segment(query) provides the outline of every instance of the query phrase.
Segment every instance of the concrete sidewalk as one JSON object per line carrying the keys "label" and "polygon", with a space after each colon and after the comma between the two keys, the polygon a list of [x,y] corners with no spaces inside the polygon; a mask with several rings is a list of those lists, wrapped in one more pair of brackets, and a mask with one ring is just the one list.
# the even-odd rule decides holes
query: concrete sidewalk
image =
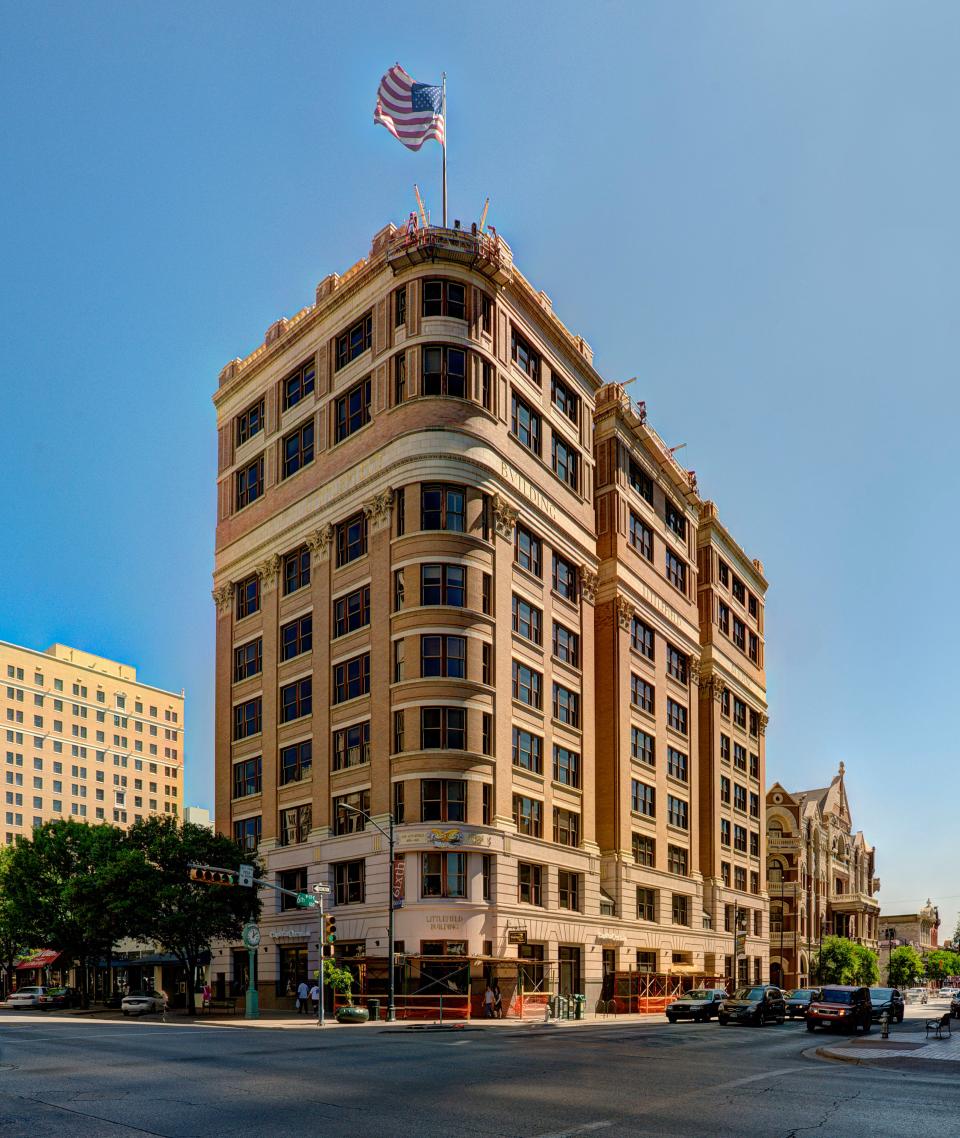
{"label": "concrete sidewalk", "polygon": [[825,1044],[816,1048],[816,1055],[829,1060],[879,1068],[918,1069],[955,1075],[960,1072],[960,1021],[952,1021],[953,1033],[938,1039],[931,1033],[928,1039],[924,1026],[928,1019],[938,1019],[948,1009],[945,1005],[928,1008],[910,1008],[904,1024],[894,1027],[888,1039],[881,1039],[876,1029],[869,1035]]}

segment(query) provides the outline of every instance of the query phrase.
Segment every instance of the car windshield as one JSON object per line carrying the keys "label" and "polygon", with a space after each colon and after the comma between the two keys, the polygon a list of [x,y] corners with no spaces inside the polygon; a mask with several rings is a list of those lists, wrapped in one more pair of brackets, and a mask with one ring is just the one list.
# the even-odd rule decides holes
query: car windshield
{"label": "car windshield", "polygon": [[871,1000],[876,1001],[878,1000],[883,1001],[891,999],[894,990],[889,988],[879,988],[870,990]]}
{"label": "car windshield", "polygon": [[40,987],[26,987],[20,989],[14,994],[29,995],[33,995],[44,992],[44,989]]}
{"label": "car windshield", "polygon": [[707,1000],[711,998],[711,993],[705,990],[693,990],[686,993],[683,998],[690,1000]]}
{"label": "car windshield", "polygon": [[798,989],[790,992],[789,998],[803,999],[812,998],[813,994],[812,990]]}
{"label": "car windshield", "polygon": [[735,993],[735,998],[741,1000],[761,1000],[764,996],[764,990],[761,986],[754,988],[741,988]]}
{"label": "car windshield", "polygon": [[835,989],[824,989],[822,997],[822,1001],[827,1003],[848,1004],[851,1002],[852,992]]}

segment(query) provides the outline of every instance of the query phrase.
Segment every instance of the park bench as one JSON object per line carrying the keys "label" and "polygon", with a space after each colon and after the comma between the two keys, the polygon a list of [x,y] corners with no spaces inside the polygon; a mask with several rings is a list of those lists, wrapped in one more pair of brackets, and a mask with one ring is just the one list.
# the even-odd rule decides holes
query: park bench
{"label": "park bench", "polygon": [[927,1020],[925,1025],[926,1029],[926,1036],[929,1037],[930,1032],[933,1031],[936,1038],[943,1038],[943,1029],[946,1028],[948,1036],[952,1035],[950,1020],[950,1013],[946,1011],[943,1015]]}
{"label": "park bench", "polygon": [[229,997],[222,999],[213,998],[205,1005],[201,1004],[200,1007],[201,1014],[207,1014],[224,1013],[232,1015],[236,1014],[238,1009],[239,998],[235,997]]}

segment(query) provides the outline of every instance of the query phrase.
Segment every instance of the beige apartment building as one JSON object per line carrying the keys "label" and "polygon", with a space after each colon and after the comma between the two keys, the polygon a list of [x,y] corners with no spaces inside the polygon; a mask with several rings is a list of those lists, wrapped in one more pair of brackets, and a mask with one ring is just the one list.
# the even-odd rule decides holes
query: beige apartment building
{"label": "beige apartment building", "polygon": [[915,913],[890,913],[882,911],[879,917],[879,964],[881,979],[887,980],[890,955],[897,947],[910,946],[923,956],[939,947],[938,934],[941,923],[939,908],[929,900]]}
{"label": "beige apartment building", "polygon": [[815,958],[822,937],[832,935],[844,936],[878,951],[880,905],[875,896],[881,885],[876,875],[876,848],[867,845],[863,833],[852,829],[852,817],[844,780],[845,770],[843,762],[828,787],[791,793],[777,782],[767,791],[767,871],[770,902],[770,966],[772,981],[792,989],[816,981]]}
{"label": "beige apartment building", "polygon": [[[454,974],[464,960],[498,976],[504,988],[594,992],[610,972],[722,974],[734,945],[721,917],[727,896],[701,869],[703,843],[720,817],[705,825],[703,763],[724,763],[719,744],[706,755],[701,732],[701,634],[712,627],[699,579],[701,519],[762,612],[763,575],[716,522],[716,512],[618,384],[606,384],[593,367],[591,348],[557,319],[549,299],[521,275],[504,240],[474,231],[389,227],[375,235],[370,254],[342,276],[324,278],[310,307],[270,326],[259,349],[223,369],[215,399],[218,421],[216,828],[264,856],[275,882],[298,891],[329,883],[341,958],[386,967],[388,896],[396,897],[396,937],[408,991]],[[262,999],[279,1001],[318,965],[317,918],[268,895],[258,965]],[[705,649],[712,668],[765,724],[762,659],[721,638]],[[237,986],[248,959],[238,943],[213,962],[214,979]],[[765,898],[760,878],[737,894],[741,905],[762,912]],[[397,858],[391,872],[385,838],[363,815],[384,828],[395,818]],[[748,948],[751,970],[765,968],[766,942]],[[762,870],[762,845],[732,862]],[[750,634],[762,637],[762,614],[754,612]]]}
{"label": "beige apartment building", "polygon": [[149,814],[181,815],[183,806],[184,732],[184,696],[138,682],[136,668],[57,643],[43,652],[0,641],[0,717],[4,733],[3,835],[7,845],[19,835],[29,836],[34,826],[56,819],[109,823],[124,827]]}

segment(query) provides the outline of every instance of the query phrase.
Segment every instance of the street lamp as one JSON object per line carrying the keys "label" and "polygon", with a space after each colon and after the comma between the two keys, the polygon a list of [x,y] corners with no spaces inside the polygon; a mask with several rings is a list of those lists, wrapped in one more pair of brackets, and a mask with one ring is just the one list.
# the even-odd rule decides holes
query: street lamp
{"label": "street lamp", "polygon": [[346,803],[339,803],[339,809],[349,811],[362,817],[367,821],[387,839],[389,856],[388,891],[388,995],[387,1022],[396,1021],[394,947],[394,909],[393,886],[394,864],[394,818],[392,813],[388,814],[389,828],[386,832],[368,813]]}

